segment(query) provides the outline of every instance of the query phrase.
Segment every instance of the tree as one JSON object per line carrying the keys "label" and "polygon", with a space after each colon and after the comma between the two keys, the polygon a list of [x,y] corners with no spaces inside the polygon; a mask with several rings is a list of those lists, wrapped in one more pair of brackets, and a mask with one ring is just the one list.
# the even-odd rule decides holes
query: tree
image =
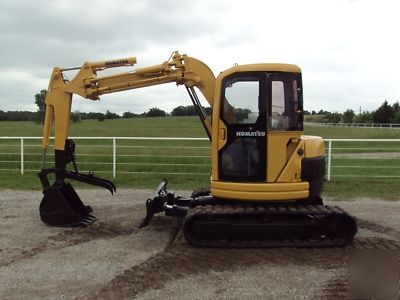
{"label": "tree", "polygon": [[47,90],[41,90],[39,93],[35,94],[35,103],[38,107],[37,113],[37,117],[36,121],[39,123],[40,123],[44,124],[45,110],[46,106],[45,103],[45,99],[47,92]]}
{"label": "tree", "polygon": [[367,111],[363,111],[363,112],[359,114],[354,117],[354,123],[367,123],[369,124],[373,122],[372,119],[372,113],[371,113]]}
{"label": "tree", "polygon": [[390,123],[395,114],[395,112],[392,106],[390,106],[386,100],[385,100],[381,106],[376,110],[373,112],[373,116],[372,116],[374,124],[375,123]]}
{"label": "tree", "polygon": [[400,111],[398,111],[393,115],[395,116],[391,119],[391,123],[393,123],[400,124]]}
{"label": "tree", "polygon": [[[190,105],[188,106],[179,106],[173,109],[171,113],[172,116],[196,116],[198,115],[197,110],[194,105]],[[202,109],[205,114],[205,115],[210,116],[212,113],[212,108],[210,107],[203,107],[202,105]]]}
{"label": "tree", "polygon": [[320,115],[326,115],[330,113],[331,112],[325,111],[322,109],[320,111],[319,110],[317,114]]}
{"label": "tree", "polygon": [[37,121],[37,112],[23,111],[9,111],[5,112],[1,110],[0,111],[0,121]]}
{"label": "tree", "polygon": [[111,113],[108,109],[105,115],[105,118],[108,119],[114,119],[119,118],[118,114],[115,113]]}
{"label": "tree", "polygon": [[391,123],[393,123],[400,124],[400,105],[398,101],[396,101],[392,106],[394,112],[394,116],[391,119]]}
{"label": "tree", "polygon": [[177,106],[179,107],[176,107],[172,110],[171,115],[174,116],[186,116],[186,107],[182,106]]}
{"label": "tree", "polygon": [[211,116],[212,114],[212,107],[208,106],[209,107],[206,107],[205,106],[204,111],[207,116]]}
{"label": "tree", "polygon": [[353,123],[355,115],[354,111],[350,109],[347,109],[343,114],[343,122],[346,123]]}
{"label": "tree", "polygon": [[81,122],[81,115],[79,111],[74,111],[76,112],[71,112],[71,113],[70,117],[73,123]]}
{"label": "tree", "polygon": [[122,116],[122,118],[133,118],[138,117],[138,114],[132,113],[128,111],[126,112],[124,112]]}
{"label": "tree", "polygon": [[189,116],[196,116],[198,115],[197,110],[195,107],[196,106],[191,105],[190,106],[186,106],[186,115]]}
{"label": "tree", "polygon": [[392,106],[395,113],[400,112],[400,105],[398,101],[397,101],[392,105],[394,106]]}
{"label": "tree", "polygon": [[332,113],[328,112],[325,112],[325,115],[322,120],[323,120],[328,123],[339,123],[341,120],[342,119],[342,115],[340,113],[336,112]]}
{"label": "tree", "polygon": [[85,115],[85,119],[102,119],[103,122],[105,118],[105,115],[101,113],[90,112],[85,114],[83,115]]}
{"label": "tree", "polygon": [[158,108],[151,108],[146,114],[145,112],[145,116],[148,117],[165,117],[167,115],[165,111]]}

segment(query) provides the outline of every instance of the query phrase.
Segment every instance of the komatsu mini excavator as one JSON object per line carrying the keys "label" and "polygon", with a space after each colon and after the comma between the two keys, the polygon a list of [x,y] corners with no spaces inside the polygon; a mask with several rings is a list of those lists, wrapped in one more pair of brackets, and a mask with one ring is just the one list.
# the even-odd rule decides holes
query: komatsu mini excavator
{"label": "komatsu mini excavator", "polygon": [[[109,68],[135,65],[136,57],[98,62],[87,62],[76,68],[54,68],[50,81],[46,98],[46,110],[43,141],[44,156],[42,169],[38,175],[42,183],[44,196],[40,206],[40,215],[43,222],[51,226],[87,226],[95,220],[91,207],[84,205],[69,181],[74,180],[106,188],[112,193],[117,190],[111,181],[79,172],[74,154],[76,145],[68,137],[72,96],[76,94],[91,100],[99,100],[100,95],[174,82],[185,87],[211,142],[212,160],[210,182],[210,189],[194,192],[191,197],[184,198],[167,191],[167,180],[163,181],[146,202],[147,214],[141,226],[147,226],[154,214],[162,212],[169,216],[180,218],[185,239],[192,245],[211,247],[308,247],[341,246],[351,242],[357,232],[356,219],[338,207],[323,205],[321,194],[324,177],[324,146],[322,138],[303,135],[303,103],[301,69],[295,65],[270,63],[237,65],[219,74],[216,78],[207,65],[197,59],[174,52],[168,60],[161,64],[106,76],[98,76],[99,72]],[[54,129],[55,165],[51,169],[44,166],[52,126]],[[204,113],[195,89],[200,91],[212,109],[211,121]],[[64,71],[77,70],[75,77],[70,82],[65,78]],[[56,176],[54,183],[50,184],[49,174]],[[66,168],[72,163],[72,171]]]}

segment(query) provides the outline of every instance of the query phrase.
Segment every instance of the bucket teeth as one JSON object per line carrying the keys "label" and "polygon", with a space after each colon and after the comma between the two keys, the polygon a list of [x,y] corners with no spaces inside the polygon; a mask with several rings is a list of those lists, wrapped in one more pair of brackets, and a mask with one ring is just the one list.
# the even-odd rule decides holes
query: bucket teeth
{"label": "bucket teeth", "polygon": [[87,219],[91,220],[92,222],[96,220],[96,217],[92,215],[88,215]]}
{"label": "bucket teeth", "polygon": [[80,222],[80,223],[82,227],[86,227],[93,223],[95,221],[95,217],[94,219],[88,218],[84,218],[86,219],[82,219]]}

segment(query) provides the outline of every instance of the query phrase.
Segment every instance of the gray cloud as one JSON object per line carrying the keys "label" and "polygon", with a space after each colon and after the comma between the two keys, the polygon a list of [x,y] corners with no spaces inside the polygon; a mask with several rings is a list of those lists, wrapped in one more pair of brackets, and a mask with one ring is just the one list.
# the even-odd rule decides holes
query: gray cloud
{"label": "gray cloud", "polygon": [[[396,40],[396,10],[393,3],[376,4],[372,1],[327,1],[307,0],[300,2],[292,0],[279,1],[249,1],[173,0],[167,1],[159,0],[111,1],[89,0],[85,1],[15,0],[0,0],[0,110],[35,110],[33,95],[46,86],[53,66],[77,66],[84,62],[130,56],[138,56],[138,66],[157,64],[167,59],[173,50],[180,50],[203,60],[213,69],[215,74],[237,63],[248,63],[274,61],[300,64],[303,70],[306,109],[327,109],[340,111],[361,106],[366,109],[374,109],[386,98],[392,101],[399,97],[400,91],[397,78],[399,44]],[[99,103],[76,98],[73,108],[85,111],[130,111],[141,112],[155,106],[170,110],[175,106],[189,104],[185,91],[169,85],[104,96]]]}

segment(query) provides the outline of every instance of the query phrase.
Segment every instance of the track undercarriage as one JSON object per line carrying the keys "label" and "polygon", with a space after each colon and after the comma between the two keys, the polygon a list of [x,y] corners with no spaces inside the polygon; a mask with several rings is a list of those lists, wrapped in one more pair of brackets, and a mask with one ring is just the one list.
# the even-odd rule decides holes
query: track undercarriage
{"label": "track undercarriage", "polygon": [[155,192],[146,202],[147,214],[141,226],[147,226],[154,214],[164,211],[166,215],[183,218],[182,228],[186,240],[194,246],[207,247],[222,247],[237,248],[260,247],[321,247],[344,246],[352,241],[357,231],[356,221],[353,217],[338,207],[319,204],[267,203],[245,202],[216,199],[207,192],[196,193],[189,198],[183,198],[170,193],[166,189],[167,182],[165,179],[160,185]]}

